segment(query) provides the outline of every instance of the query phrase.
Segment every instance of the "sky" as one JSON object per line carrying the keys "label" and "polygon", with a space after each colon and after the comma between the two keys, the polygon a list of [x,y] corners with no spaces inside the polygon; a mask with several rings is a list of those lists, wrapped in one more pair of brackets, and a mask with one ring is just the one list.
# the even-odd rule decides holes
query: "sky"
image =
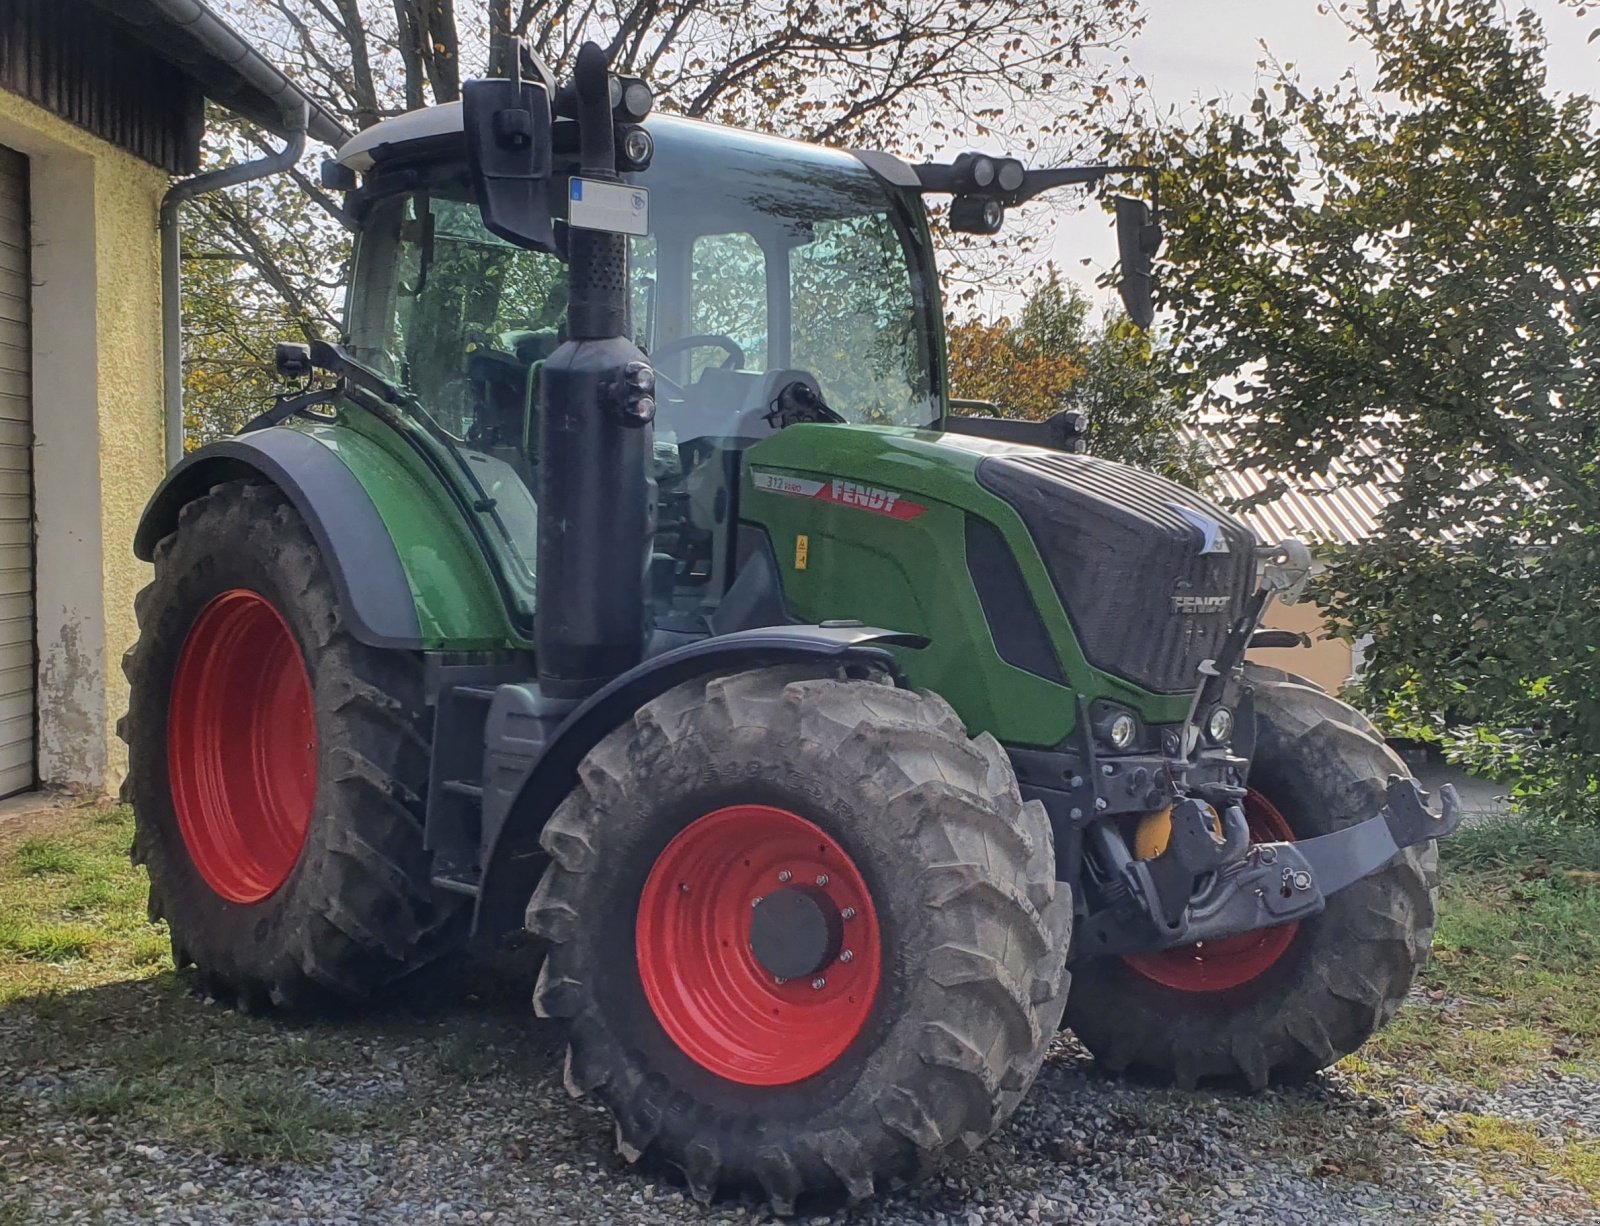
{"label": "sky", "polygon": [[[1182,105],[1230,94],[1246,101],[1255,89],[1263,39],[1279,60],[1293,63],[1307,85],[1331,84],[1352,65],[1364,80],[1371,81],[1375,66],[1363,48],[1350,44],[1341,25],[1334,18],[1318,14],[1318,0],[1144,0],[1146,29],[1129,47],[1132,71],[1145,77],[1159,106]],[[1550,43],[1548,62],[1552,87],[1564,91],[1593,91],[1600,80],[1600,40],[1587,44],[1588,32],[1600,25],[1600,13],[1579,19],[1571,6],[1551,0],[1534,0],[1528,5],[1543,18]],[[1087,209],[1064,219],[1057,229],[1052,255],[1058,267],[1100,301],[1110,303],[1116,295],[1093,287],[1098,272],[1116,262],[1115,237],[1107,214]],[[1092,263],[1087,269],[1080,262],[1087,257]],[[1511,3],[1510,12],[1524,6]]]}

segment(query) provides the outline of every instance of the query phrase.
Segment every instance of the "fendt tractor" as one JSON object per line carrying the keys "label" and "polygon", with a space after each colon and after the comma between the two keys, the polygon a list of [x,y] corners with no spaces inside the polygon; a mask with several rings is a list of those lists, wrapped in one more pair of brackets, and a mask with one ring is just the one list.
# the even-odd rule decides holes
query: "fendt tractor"
{"label": "fendt tractor", "polygon": [[[1460,820],[1453,794],[1436,810],[1362,715],[1298,678],[1245,661],[1268,602],[1303,585],[1309,556],[1298,541],[1263,543],[1218,504],[1169,480],[1085,453],[1077,414],[1037,423],[952,412],[929,197],[961,232],[995,234],[1009,209],[1060,186],[1136,181],[1128,167],[1045,168],[978,153],[923,166],[653,114],[652,92],[586,45],[566,83],[520,51],[508,77],[468,82],[461,101],[382,121],[348,142],[324,170],[357,234],[341,342],[281,347],[282,399],[243,431],[185,457],[152,497],[134,546],[154,567],[130,658],[130,797],[154,915],[169,924],[175,961],[246,1008],[370,1000],[526,928],[542,958],[533,1007],[567,1029],[566,1086],[610,1109],[621,1154],[679,1170],[697,1198],[744,1189],[781,1211],[872,1196],[972,1151],[1014,1112],[1063,1025],[1106,1067],[1178,1083],[1302,1079],[1356,1048],[1396,1011],[1431,943],[1438,839]],[[1116,199],[1124,301],[1148,325],[1159,220],[1150,199]]]}

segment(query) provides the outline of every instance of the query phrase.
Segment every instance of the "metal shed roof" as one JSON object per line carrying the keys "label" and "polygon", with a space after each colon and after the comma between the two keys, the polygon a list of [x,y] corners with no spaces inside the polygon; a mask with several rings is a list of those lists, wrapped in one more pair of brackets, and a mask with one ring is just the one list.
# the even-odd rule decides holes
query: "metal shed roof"
{"label": "metal shed roof", "polygon": [[209,98],[281,137],[288,137],[291,119],[302,102],[309,108],[308,133],[312,139],[336,147],[350,138],[350,132],[199,0],[92,0],[100,8],[163,59],[199,84]]}
{"label": "metal shed roof", "polygon": [[[1328,545],[1356,544],[1376,534],[1381,513],[1396,498],[1391,487],[1402,475],[1398,463],[1383,460],[1378,444],[1366,439],[1353,450],[1365,461],[1380,460],[1381,478],[1357,477],[1349,459],[1335,459],[1326,474],[1305,476],[1278,473],[1261,468],[1239,468],[1230,460],[1234,448],[1225,429],[1218,424],[1184,427],[1185,437],[1201,445],[1217,462],[1210,476],[1214,492],[1233,505],[1259,497],[1278,481],[1288,488],[1282,493],[1254,507],[1236,512],[1263,541],[1278,541],[1289,535]],[[1370,463],[1363,463],[1363,470],[1371,472]]]}

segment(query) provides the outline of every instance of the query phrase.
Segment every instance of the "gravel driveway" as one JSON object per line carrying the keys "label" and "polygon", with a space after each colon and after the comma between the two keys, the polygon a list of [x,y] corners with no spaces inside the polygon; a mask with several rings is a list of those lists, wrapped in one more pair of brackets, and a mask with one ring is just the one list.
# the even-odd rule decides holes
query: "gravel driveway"
{"label": "gravel driveway", "polygon": [[[0,1222],[349,1222],[707,1223],[767,1220],[760,1205],[734,1202],[703,1209],[667,1181],[629,1168],[613,1155],[609,1122],[600,1109],[569,1099],[560,1084],[560,1042],[551,1028],[524,1015],[515,991],[438,1017],[304,1027],[240,1016],[199,1000],[167,976],[81,992],[45,1010],[27,1003],[0,1011]],[[1371,1064],[1334,1072],[1305,1090],[1247,1097],[1223,1093],[1180,1094],[1105,1079],[1070,1040],[1060,1040],[1018,1116],[981,1153],[925,1184],[854,1210],[802,1219],[819,1223],[1087,1223],[1600,1222],[1600,1209],[1577,1185],[1507,1156],[1452,1142],[1450,1120],[1504,1117],[1587,1142],[1600,1141],[1600,1083],[1555,1075],[1497,1092],[1409,1083],[1395,1070]],[[284,1100],[265,1109],[309,1113],[318,1128],[304,1158],[217,1157],[182,1141],[186,1120],[148,1113],[151,1086],[136,1094],[140,1076],[169,1077],[161,1062],[209,1051],[216,1078],[270,1077]],[[156,1037],[181,1019],[186,1033],[175,1048]]]}
{"label": "gravel driveway", "polygon": [[[608,1116],[562,1089],[560,1035],[530,1014],[534,962],[524,951],[477,970],[448,1006],[311,1022],[241,1015],[204,997],[192,975],[172,971],[165,932],[144,919],[146,880],[126,859],[132,819],[126,811],[74,808],[38,814],[26,831],[0,823],[0,1226],[39,1222],[162,1223],[723,1223],[768,1220],[754,1201],[698,1206],[664,1174],[628,1168],[614,1153]],[[1361,1052],[1305,1088],[1250,1097],[1220,1091],[1185,1094],[1106,1079],[1070,1039],[1059,1040],[1016,1118],[975,1156],[917,1187],[809,1221],[842,1223],[1306,1223],[1600,1223],[1600,834],[1500,827],[1461,839],[1460,868],[1445,896],[1434,961],[1396,1021]],[[1484,856],[1510,849],[1519,868],[1507,870]]]}

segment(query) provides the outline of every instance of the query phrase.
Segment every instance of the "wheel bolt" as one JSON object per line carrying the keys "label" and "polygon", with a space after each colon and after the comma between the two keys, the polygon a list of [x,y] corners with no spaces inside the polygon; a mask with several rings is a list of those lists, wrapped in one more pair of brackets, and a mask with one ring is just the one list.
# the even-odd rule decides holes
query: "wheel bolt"
{"label": "wheel bolt", "polygon": [[816,883],[820,888],[829,884],[829,878],[827,874],[819,874],[816,878]]}
{"label": "wheel bolt", "polygon": [[763,896],[758,896],[753,899],[751,904],[752,908],[758,907],[763,900]]}
{"label": "wheel bolt", "polygon": [[841,917],[845,920],[849,920],[855,918],[856,914],[856,908],[846,906],[841,913]]}
{"label": "wheel bolt", "polygon": [[781,986],[787,983],[787,978],[780,976],[775,976],[774,981],[776,985]]}
{"label": "wheel bolt", "polygon": [[788,870],[781,870],[778,874],[778,879],[780,883],[786,883],[790,881],[792,876],[791,872]]}
{"label": "wheel bolt", "polygon": [[844,949],[839,956],[840,963],[847,963],[853,960],[854,955],[851,949]]}
{"label": "wheel bolt", "polygon": [[824,977],[819,977],[812,980],[811,985],[814,990],[820,990],[826,985],[826,981]]}

